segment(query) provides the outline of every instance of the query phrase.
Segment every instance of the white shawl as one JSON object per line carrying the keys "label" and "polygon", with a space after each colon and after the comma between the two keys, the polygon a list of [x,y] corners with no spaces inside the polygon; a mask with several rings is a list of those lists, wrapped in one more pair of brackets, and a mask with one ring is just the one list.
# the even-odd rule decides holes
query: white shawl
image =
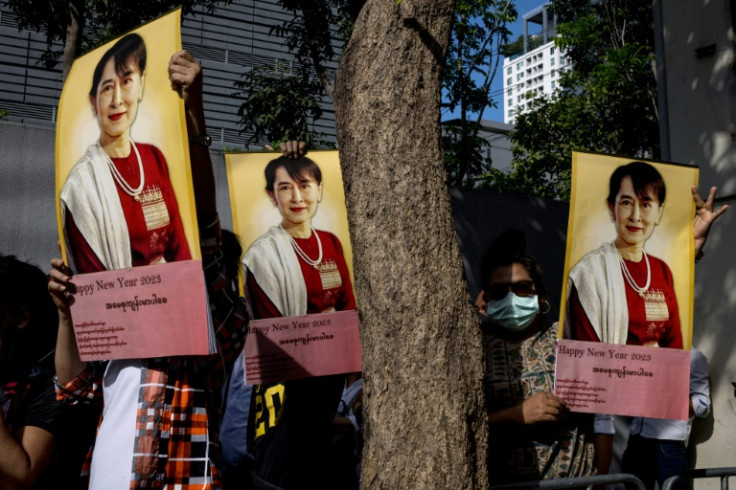
{"label": "white shawl", "polygon": [[[97,144],[88,146],[86,153],[73,167],[60,193],[62,221],[66,223],[66,213],[70,212],[77,227],[93,251],[107,270],[127,268],[132,266],[131,249],[129,234],[116,186],[107,164],[107,158]],[[76,264],[72,266],[76,271]],[[70,263],[74,260],[70,257]]]}
{"label": "white shawl", "polygon": [[[568,299],[572,286],[576,288],[581,305],[601,342],[616,344],[625,344],[628,336],[628,308],[625,291],[624,279],[620,269],[619,254],[613,243],[604,243],[601,247],[583,256],[580,260],[569,272],[567,291]],[[565,329],[569,334],[569,325],[570,312],[568,308],[566,315],[565,324]]]}
{"label": "white shawl", "polygon": [[307,314],[307,292],[305,283],[297,256],[293,249],[288,233],[280,226],[273,226],[265,233],[256,239],[245,254],[242,261],[244,272],[246,279],[248,273],[252,274],[256,282],[283,316],[298,316]]}

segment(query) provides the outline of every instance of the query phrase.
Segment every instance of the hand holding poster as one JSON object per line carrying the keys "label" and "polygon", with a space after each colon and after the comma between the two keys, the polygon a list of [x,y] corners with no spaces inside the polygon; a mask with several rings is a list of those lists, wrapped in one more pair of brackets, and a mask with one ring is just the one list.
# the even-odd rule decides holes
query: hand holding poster
{"label": "hand holding poster", "polygon": [[[177,292],[199,307],[199,323],[191,325],[207,333],[208,325],[197,226],[182,100],[171,88],[168,76],[169,57],[180,49],[180,11],[175,11],[89,53],[75,61],[62,92],[57,128],[56,160],[57,214],[63,256],[82,284],[85,273],[98,273],[94,281],[114,284],[118,277],[116,270],[158,264],[155,274],[167,283],[176,278],[184,287]],[[96,301],[99,295],[71,303],[73,319],[93,318],[95,322],[107,322],[105,303]],[[145,336],[132,336],[125,355],[135,358],[149,356]],[[176,333],[180,320],[176,316],[159,317],[155,328]],[[172,262],[194,260],[194,267],[173,266]],[[116,325],[132,331],[136,325],[121,325],[115,320]],[[176,355],[170,349],[153,355]],[[132,322],[142,323],[140,316]]]}
{"label": "hand holding poster", "polygon": [[[561,308],[561,336],[574,340],[612,344],[599,346],[604,352],[608,349],[631,361],[638,353],[622,345],[690,349],[692,335],[693,233],[693,205],[691,188],[697,181],[697,168],[597,155],[573,153],[573,183],[567,245],[565,291]],[[658,417],[666,416],[658,403],[641,403],[641,412],[631,413],[606,405],[590,409],[578,407],[583,411]],[[672,361],[671,354],[660,349],[649,349],[652,365],[665,366]],[[687,406],[687,389],[672,391],[669,400],[673,405]],[[581,363],[574,357],[564,356],[558,359],[558,372],[570,373],[570,363]],[[609,381],[599,380],[609,393],[624,393],[613,388],[622,382],[618,377],[610,377]],[[643,392],[653,397],[661,381],[651,377]],[[689,361],[688,351],[677,353],[685,364]]]}

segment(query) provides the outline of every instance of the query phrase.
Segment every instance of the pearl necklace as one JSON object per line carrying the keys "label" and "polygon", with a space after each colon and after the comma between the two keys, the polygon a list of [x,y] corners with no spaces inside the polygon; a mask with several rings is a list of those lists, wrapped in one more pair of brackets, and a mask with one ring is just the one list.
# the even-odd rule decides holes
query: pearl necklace
{"label": "pearl necklace", "polygon": [[644,295],[650,287],[651,281],[651,270],[649,261],[646,252],[642,251],[643,253],[647,268],[647,279],[645,285],[642,287],[638,286],[631,275],[627,267],[623,258],[619,252],[618,256],[623,275],[626,281],[633,290],[638,293],[639,297],[644,297]]}
{"label": "pearl necklace", "polygon": [[281,226],[287,234],[294,249],[297,254],[302,260],[315,269],[317,269],[323,257],[323,251],[321,241],[316,231],[313,227],[310,228],[312,232],[315,236],[317,241],[318,247],[318,257],[314,260],[309,258],[306,254],[299,246],[295,240],[285,229],[282,224]]}
{"label": "pearl necklace", "polygon": [[109,156],[104,150],[98,139],[97,145],[103,155],[105,155],[107,162],[114,179],[124,192],[130,196],[133,197],[136,202],[140,202],[140,195],[145,183],[145,176],[141,158],[136,146],[132,139],[130,139],[131,145],[135,153],[138,163],[140,178],[140,183],[135,189],[127,183],[117,169]]}

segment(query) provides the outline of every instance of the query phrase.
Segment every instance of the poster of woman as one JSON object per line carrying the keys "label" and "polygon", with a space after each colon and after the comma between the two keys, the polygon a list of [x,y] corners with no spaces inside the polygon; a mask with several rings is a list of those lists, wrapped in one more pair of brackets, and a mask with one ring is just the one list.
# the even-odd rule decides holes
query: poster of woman
{"label": "poster of woman", "polygon": [[693,252],[692,232],[694,207],[690,188],[697,183],[698,171],[694,167],[583,153],[573,153],[573,185],[569,220],[563,301],[561,307],[561,322],[564,338],[608,343],[690,349],[692,336]]}
{"label": "poster of woman", "polygon": [[[226,154],[234,228],[245,251],[242,260],[243,284],[252,306],[255,319],[251,326],[245,351],[247,376],[250,380],[268,370],[273,380],[360,371],[360,354],[355,295],[353,289],[352,258],[344,195],[337,151],[316,151],[294,160],[271,153]],[[281,364],[277,372],[260,361],[282,355],[289,359],[288,368]],[[265,321],[262,329],[259,320],[286,317],[274,329],[275,322]],[[320,326],[315,331],[305,325]]]}
{"label": "poster of woman", "polygon": [[[252,266],[259,260],[247,252],[257,239],[266,235],[282,236],[292,252],[285,257],[294,267],[300,267],[297,259],[305,263],[317,261],[321,244],[324,258],[328,246],[340,251],[335,262],[344,263],[348,275],[339,281],[352,292],[352,255],[343,187],[337,151],[313,151],[303,158],[303,163],[294,163],[285,159],[276,159],[274,153],[226,154],[234,228],[246,253],[243,258],[244,264],[250,261]],[[313,238],[315,249],[312,255],[298,247],[302,239],[312,237],[311,229],[318,230]],[[291,310],[281,310],[281,316],[302,315],[308,313],[302,306]],[[306,183],[295,183],[290,172],[296,175],[303,173],[306,178]],[[270,180],[266,174],[266,169],[273,160],[272,170]],[[294,195],[293,187],[300,191],[298,196]],[[278,188],[277,180],[282,183],[282,189]],[[291,199],[298,202],[290,206]],[[296,238],[293,244],[289,237]],[[328,274],[326,268],[321,274]]]}
{"label": "poster of woman", "polygon": [[169,83],[168,73],[170,56],[181,50],[180,9],[90,51],[75,61],[62,89],[56,133],[56,189],[57,219],[63,258],[74,273],[75,295],[70,303],[81,360],[136,359],[176,355],[209,354],[214,349],[203,277],[183,101]]}
{"label": "poster of woman", "polygon": [[65,83],[60,101],[57,128],[56,158],[57,214],[64,257],[77,273],[87,273],[198,258],[199,252],[196,221],[182,101],[170,87],[167,73],[169,56],[180,49],[180,12],[176,11],[92,51],[76,60]]}
{"label": "poster of woman", "polygon": [[555,394],[564,399],[572,411],[686,420],[688,412],[689,351],[692,340],[693,277],[694,265],[693,220],[695,209],[691,188],[697,184],[698,171],[695,167],[603,155],[573,152],[573,170],[560,327],[556,364]]}

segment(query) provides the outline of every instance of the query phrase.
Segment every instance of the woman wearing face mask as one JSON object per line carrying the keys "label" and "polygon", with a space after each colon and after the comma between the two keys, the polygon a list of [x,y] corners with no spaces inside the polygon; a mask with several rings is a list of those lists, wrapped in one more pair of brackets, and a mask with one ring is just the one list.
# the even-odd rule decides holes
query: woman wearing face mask
{"label": "woman wearing face mask", "polygon": [[570,413],[564,401],[553,395],[557,326],[546,314],[550,309],[540,268],[532,258],[525,254],[526,242],[522,232],[510,230],[498,237],[484,256],[481,266],[481,278],[484,284],[485,320],[482,325],[485,359],[485,388],[490,428],[489,472],[494,482],[500,483],[592,475],[594,471],[592,416]]}

